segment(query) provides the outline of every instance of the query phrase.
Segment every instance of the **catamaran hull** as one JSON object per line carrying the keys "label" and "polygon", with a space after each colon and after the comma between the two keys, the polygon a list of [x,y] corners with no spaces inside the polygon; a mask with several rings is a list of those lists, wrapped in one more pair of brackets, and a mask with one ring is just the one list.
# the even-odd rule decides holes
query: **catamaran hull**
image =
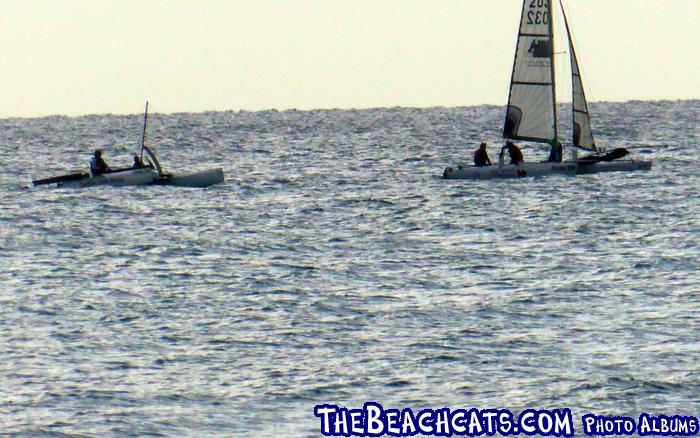
{"label": "catamaran hull", "polygon": [[586,164],[578,161],[577,174],[590,174],[608,172],[625,172],[646,170],[650,170],[652,167],[652,161],[632,160],[618,160],[620,161],[600,162],[590,164]]}
{"label": "catamaran hull", "polygon": [[176,186],[181,187],[207,187],[224,182],[224,176],[223,169],[218,168],[187,174],[180,174],[166,175],[165,177],[161,177],[153,183],[155,184]]}
{"label": "catamaran hull", "polygon": [[504,178],[512,178],[535,177],[550,175],[576,175],[577,163],[548,163],[522,163],[518,165],[488,166],[479,167],[475,166],[459,167],[455,168],[451,167],[446,168],[443,175],[445,179],[467,179],[474,180]]}
{"label": "catamaran hull", "polygon": [[57,183],[57,187],[66,188],[80,188],[106,185],[113,186],[130,186],[151,184],[158,175],[150,168],[141,168],[119,172],[98,175],[71,181],[66,181]]}
{"label": "catamaran hull", "polygon": [[63,188],[83,188],[107,185],[112,186],[163,185],[200,188],[222,183],[225,180],[222,168],[211,169],[187,174],[169,174],[161,175],[151,168],[143,168],[92,176],[86,176],[82,178],[72,178],[69,180],[56,182],[56,186]]}

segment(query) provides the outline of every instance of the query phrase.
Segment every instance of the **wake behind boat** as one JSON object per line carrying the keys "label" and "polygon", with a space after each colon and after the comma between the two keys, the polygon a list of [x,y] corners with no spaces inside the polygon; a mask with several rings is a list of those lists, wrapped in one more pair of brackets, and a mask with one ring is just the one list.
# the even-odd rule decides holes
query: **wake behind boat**
{"label": "wake behind boat", "polygon": [[[206,187],[224,182],[223,169],[217,168],[188,173],[168,173],[164,172],[154,152],[145,144],[148,115],[148,101],[145,112],[140,156],[135,156],[135,166],[115,169],[102,169],[94,165],[94,160],[101,160],[99,151],[96,152],[90,167],[90,172],[80,172],[59,176],[35,180],[31,181],[34,186],[45,185],[52,185],[65,188],[79,188],[105,185],[114,186],[159,185],[167,185],[185,187]],[[142,164],[145,153],[148,164]]]}
{"label": "wake behind boat", "polygon": [[[524,0],[523,4],[503,134],[504,139],[550,144],[550,159],[545,162],[524,163],[504,165],[502,158],[497,165],[447,167],[442,175],[447,179],[475,179],[512,178],[555,174],[568,175],[620,171],[650,170],[652,161],[621,159],[629,153],[622,147],[609,152],[596,146],[593,136],[588,108],[578,63],[567,18],[560,0],[559,1],[569,45],[572,81],[572,101],[573,145],[570,160],[562,161],[563,147],[558,139],[556,104],[556,87],[554,61],[554,31],[551,0]],[[578,158],[577,148],[591,152],[590,156]]]}

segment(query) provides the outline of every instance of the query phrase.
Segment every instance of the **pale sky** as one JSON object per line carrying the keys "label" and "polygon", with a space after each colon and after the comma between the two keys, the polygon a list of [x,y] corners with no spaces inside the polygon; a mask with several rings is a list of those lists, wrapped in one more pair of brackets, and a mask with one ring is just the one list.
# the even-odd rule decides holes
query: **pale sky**
{"label": "pale sky", "polygon": [[[516,0],[40,0],[0,0],[0,117],[140,112],[147,99],[159,113],[227,110],[458,106],[506,103],[522,1]],[[700,0],[565,0],[589,100],[672,99],[700,98]],[[560,83],[567,87],[569,79],[558,69]],[[568,55],[560,55],[562,66],[568,62]],[[571,99],[560,91],[561,101]]]}

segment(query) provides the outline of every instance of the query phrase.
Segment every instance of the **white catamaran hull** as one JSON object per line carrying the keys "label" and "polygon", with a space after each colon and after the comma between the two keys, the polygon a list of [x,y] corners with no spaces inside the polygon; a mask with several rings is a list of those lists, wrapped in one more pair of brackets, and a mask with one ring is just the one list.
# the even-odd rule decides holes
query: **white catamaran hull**
{"label": "white catamaran hull", "polygon": [[158,175],[152,168],[140,168],[92,176],[75,180],[58,182],[56,187],[67,188],[78,188],[99,186],[103,185],[118,186],[129,186],[151,184]]}
{"label": "white catamaran hull", "polygon": [[212,169],[186,174],[160,174],[148,166],[147,168],[132,169],[92,176],[86,175],[82,178],[76,178],[66,181],[60,181],[56,182],[56,187],[67,188],[81,188],[99,186],[105,185],[110,186],[126,186],[149,185],[153,184],[160,185],[167,185],[183,187],[206,187],[224,182],[224,174],[221,168]]}
{"label": "white catamaran hull", "polygon": [[608,172],[618,172],[622,171],[627,172],[631,171],[648,170],[652,169],[652,161],[634,160],[616,160],[609,162],[602,162],[592,163],[578,162],[577,174],[590,174]]}
{"label": "white catamaran hull", "polygon": [[577,170],[577,162],[559,163],[545,162],[543,163],[520,163],[519,165],[487,166],[468,166],[455,168],[451,167],[446,168],[443,175],[445,179],[470,179],[474,180],[481,179],[510,178],[535,177],[550,175],[575,175]]}
{"label": "white catamaran hull", "polygon": [[154,182],[155,184],[176,186],[183,187],[206,187],[224,182],[224,176],[223,169],[219,168],[216,168],[188,174],[176,174],[159,176],[159,179]]}

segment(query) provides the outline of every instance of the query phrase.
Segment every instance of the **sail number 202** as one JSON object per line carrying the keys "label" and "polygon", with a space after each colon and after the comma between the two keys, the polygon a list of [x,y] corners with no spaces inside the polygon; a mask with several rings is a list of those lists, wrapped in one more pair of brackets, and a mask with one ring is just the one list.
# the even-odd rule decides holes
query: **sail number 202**
{"label": "sail number 202", "polygon": [[[527,24],[532,25],[539,25],[543,24],[547,25],[549,20],[549,11],[539,11],[530,10],[527,15],[528,20]],[[529,9],[536,9],[547,8],[549,2],[545,0],[530,0]]]}

